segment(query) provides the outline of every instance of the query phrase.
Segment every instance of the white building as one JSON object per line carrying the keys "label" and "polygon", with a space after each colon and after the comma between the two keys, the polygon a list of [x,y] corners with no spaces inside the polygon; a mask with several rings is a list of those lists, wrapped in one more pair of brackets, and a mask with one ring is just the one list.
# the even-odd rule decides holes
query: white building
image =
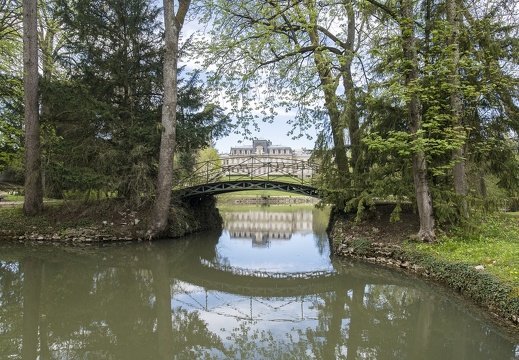
{"label": "white building", "polygon": [[230,152],[220,156],[225,175],[258,176],[293,176],[301,178],[312,178],[313,171],[308,162],[311,155],[311,151],[304,149],[298,150],[294,150],[290,147],[282,145],[272,145],[271,141],[263,139],[256,139],[249,145],[231,147]]}

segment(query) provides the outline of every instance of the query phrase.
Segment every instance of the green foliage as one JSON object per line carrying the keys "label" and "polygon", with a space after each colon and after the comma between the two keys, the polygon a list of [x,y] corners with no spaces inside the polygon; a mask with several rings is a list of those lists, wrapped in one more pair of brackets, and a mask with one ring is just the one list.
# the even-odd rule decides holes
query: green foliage
{"label": "green foliage", "polygon": [[[362,140],[371,154],[366,157],[370,170],[365,176],[365,184],[385,183],[385,179],[398,179],[402,182],[412,182],[410,175],[410,156],[422,150],[426,156],[435,212],[439,224],[451,224],[459,222],[463,202],[468,201],[475,212],[492,210],[497,203],[495,195],[504,196],[504,192],[494,191],[492,197],[487,193],[485,183],[491,174],[499,179],[498,185],[514,198],[517,191],[517,148],[515,121],[517,115],[516,98],[517,81],[513,76],[516,66],[516,34],[507,26],[503,26],[504,12],[493,2],[485,11],[486,16],[477,16],[469,5],[461,18],[461,29],[458,45],[461,51],[459,78],[459,84],[455,82],[452,73],[454,47],[449,43],[453,30],[445,17],[445,7],[436,4],[423,2],[425,12],[414,14],[416,22],[423,25],[416,28],[420,71],[421,77],[410,86],[406,87],[404,81],[405,69],[410,65],[405,63],[401,45],[401,35],[390,26],[386,32],[375,32],[369,45],[368,57],[372,63],[373,76],[367,88],[369,92],[363,99],[361,106],[364,113],[365,135]],[[459,196],[453,191],[453,169],[455,162],[453,150],[463,148],[467,156],[463,160],[468,170],[466,179],[471,189],[467,198]],[[413,94],[418,94],[423,105],[421,110],[422,128],[415,134],[411,134],[404,105]],[[389,181],[381,186],[369,187],[374,197],[395,195],[399,199],[414,199],[413,188],[402,186],[396,182]],[[454,117],[450,94],[460,92],[463,110],[461,119]],[[507,63],[507,67],[497,66],[500,60]],[[363,203],[360,198],[354,203]]]}
{"label": "green foliage", "polygon": [[[72,57],[63,57],[63,63],[68,70],[68,81],[55,82],[46,85],[50,109],[48,122],[55,127],[56,135],[48,144],[49,172],[55,176],[49,184],[61,192],[70,189],[76,190],[113,192],[139,206],[141,197],[151,196],[154,188],[155,158],[158,151],[159,133],[156,126],[160,118],[161,60],[161,36],[158,8],[140,0],[123,3],[115,1],[103,2],[79,1],[72,10],[64,5],[62,14],[64,23],[71,35],[66,47]],[[106,22],[106,16],[111,18],[111,22]]]}
{"label": "green foliage", "polygon": [[[295,113],[288,136],[302,137],[310,126],[315,125],[319,132],[313,159],[322,166],[317,183],[325,197],[324,201],[355,212],[360,220],[365,209],[383,198],[401,202],[415,200],[411,159],[415,154],[424,152],[437,223],[471,225],[462,218],[463,204],[469,203],[476,222],[481,213],[501,207],[506,197],[512,205],[519,196],[519,164],[518,145],[519,119],[517,70],[519,55],[515,20],[499,2],[490,2],[482,9],[466,2],[459,16],[459,29],[449,21],[444,3],[417,1],[413,14],[402,15],[396,3],[311,1],[290,4],[223,0],[198,2],[202,22],[211,22],[210,35],[199,42],[188,41],[184,50],[215,71],[207,74],[211,95],[224,96],[246,137],[262,121],[271,121],[280,109]],[[40,6],[44,75],[41,81],[43,162],[47,194],[62,198],[65,194],[114,194],[138,205],[153,194],[159,141],[162,94],[162,26],[159,7],[144,0],[118,1],[59,1]],[[15,2],[3,2],[0,17],[0,170],[22,171],[23,135],[19,20],[20,9]],[[211,102],[198,71],[179,78],[176,179],[193,175],[197,151],[210,146],[215,138],[229,134],[231,118]],[[460,196],[454,192],[453,167],[461,161],[466,165],[469,194]],[[420,129],[412,129],[407,103],[415,97],[420,100]],[[403,45],[414,32],[418,56],[416,64],[404,53]],[[410,82],[405,79],[417,64],[419,77]],[[452,101],[454,94],[459,95],[462,112],[457,112]],[[352,143],[346,149],[336,145],[345,137]],[[464,158],[455,158],[453,152],[463,148]],[[459,69],[455,60],[459,48]]]}
{"label": "green foliage", "polygon": [[12,27],[20,20],[18,17],[18,9],[15,8],[11,9],[12,2],[3,2],[0,6],[0,37],[0,172],[5,171],[13,171],[22,172],[23,144],[24,139],[22,126],[23,122],[23,88],[21,72],[21,53],[22,45],[20,35],[17,27]]}
{"label": "green foliage", "polygon": [[206,183],[218,181],[221,171],[222,164],[219,156],[217,150],[211,147],[207,147],[194,152],[181,152],[176,154],[175,161],[174,183],[182,186]]}
{"label": "green foliage", "polygon": [[369,252],[370,247],[372,242],[370,239],[356,238],[349,243],[349,246],[353,248],[356,254],[359,254],[360,256],[367,255]]}
{"label": "green foliage", "polygon": [[[211,147],[213,139],[217,139],[228,135],[231,127],[230,118],[224,112],[222,108],[209,102],[207,91],[200,79],[200,72],[196,71],[179,79],[178,84],[177,131],[177,152],[193,153],[204,148]],[[179,69],[179,73],[183,73],[183,69]]]}
{"label": "green foliage", "polygon": [[[81,1],[74,3],[63,1],[51,11],[58,14],[67,34],[57,51],[62,55],[55,58],[59,72],[43,79],[41,85],[45,108],[42,118],[45,180],[47,195],[55,197],[71,196],[91,199],[108,194],[122,198],[139,207],[154,195],[161,129],[160,125],[163,86],[162,81],[162,27],[159,7],[142,0],[133,0],[128,2],[110,1]],[[188,154],[210,144],[213,139],[226,134],[228,130],[228,119],[220,108],[209,104],[198,73],[179,79],[177,142],[179,151]]]}

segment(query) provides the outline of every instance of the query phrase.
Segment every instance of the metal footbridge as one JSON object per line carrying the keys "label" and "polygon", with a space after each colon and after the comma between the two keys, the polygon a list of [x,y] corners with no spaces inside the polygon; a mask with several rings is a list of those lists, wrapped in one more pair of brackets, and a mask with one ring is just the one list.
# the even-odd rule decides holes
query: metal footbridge
{"label": "metal footbridge", "polygon": [[313,197],[320,197],[315,184],[318,173],[318,166],[310,161],[288,158],[282,158],[266,156],[244,156],[223,162],[219,160],[211,160],[195,164],[189,175],[177,179],[176,183],[175,192],[179,198],[188,198],[220,194],[239,191],[252,190],[275,190]]}

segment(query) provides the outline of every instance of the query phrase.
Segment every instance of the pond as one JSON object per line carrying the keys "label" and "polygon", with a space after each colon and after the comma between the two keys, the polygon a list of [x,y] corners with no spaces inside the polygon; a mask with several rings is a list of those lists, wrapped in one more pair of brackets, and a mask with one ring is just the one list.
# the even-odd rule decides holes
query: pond
{"label": "pond", "polygon": [[453,293],[435,284],[398,271],[360,262],[331,259],[326,231],[327,213],[313,208],[248,207],[224,210],[225,227],[223,231],[203,233],[179,239],[148,243],[133,243],[78,247],[49,245],[3,244],[0,249],[0,359],[433,359],[519,359],[519,342]]}

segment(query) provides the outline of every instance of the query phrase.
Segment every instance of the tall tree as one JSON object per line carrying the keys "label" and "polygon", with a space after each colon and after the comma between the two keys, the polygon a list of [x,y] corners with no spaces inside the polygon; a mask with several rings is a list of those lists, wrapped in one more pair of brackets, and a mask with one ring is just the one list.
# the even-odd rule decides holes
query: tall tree
{"label": "tall tree", "polygon": [[164,232],[167,227],[171,200],[173,168],[173,163],[176,141],[177,84],[178,62],[179,39],[183,24],[190,6],[191,0],[179,0],[176,13],[175,12],[175,1],[168,0],[164,0],[163,4],[164,12],[165,41],[164,44],[164,68],[163,72],[164,82],[164,98],[162,108],[162,130],[158,169],[157,188],[152,217],[150,225],[150,236],[157,236]]}
{"label": "tall tree", "polygon": [[[120,1],[108,0],[104,1],[80,1],[74,2],[60,1],[66,31],[68,35],[63,52],[57,56],[59,68],[64,69],[67,74],[53,78],[45,77],[46,91],[43,102],[51,108],[45,113],[51,125],[55,128],[58,142],[47,148],[49,154],[54,154],[47,168],[47,184],[56,193],[73,188],[86,192],[94,190],[113,193],[135,206],[141,205],[143,199],[149,199],[154,190],[155,165],[158,148],[157,122],[160,118],[160,106],[162,91],[162,29],[159,19],[160,9],[150,2],[143,0]],[[44,38],[52,42],[52,32],[47,31]],[[47,53],[51,54],[51,46],[47,46]]]}
{"label": "tall tree", "polygon": [[[449,27],[449,32],[448,42],[450,54],[450,106],[451,114],[456,130],[460,132],[460,136],[464,137],[463,116],[463,108],[461,88],[460,69],[460,48],[459,43],[460,23],[461,13],[458,8],[457,0],[446,0],[446,16]],[[453,150],[453,159],[454,163],[453,170],[453,180],[455,192],[461,197],[460,202],[460,213],[463,218],[467,218],[469,209],[467,200],[468,188],[466,173],[466,145],[462,144],[461,146]]]}
{"label": "tall tree", "polygon": [[[419,69],[415,31],[414,0],[402,0],[401,4],[401,15],[400,24],[402,35],[402,46],[404,55],[406,62],[406,67],[404,71],[405,83],[406,88],[409,89],[407,100],[408,119],[410,132],[415,142],[421,136],[422,126],[422,105],[419,90]],[[423,149],[418,147],[412,155],[412,166],[416,200],[420,219],[420,228],[418,236],[423,241],[431,241],[435,239],[435,220],[433,214],[433,208],[431,192],[429,186],[426,157]]]}
{"label": "tall tree", "polygon": [[21,6],[11,1],[0,2],[0,171],[15,171],[20,174],[19,179],[23,179],[23,109],[23,48],[21,26],[22,15]]}
{"label": "tall tree", "polygon": [[33,216],[42,212],[43,208],[43,193],[41,171],[40,126],[39,119],[38,92],[38,43],[37,20],[37,0],[24,0],[23,3],[24,54],[24,85],[25,123],[25,197],[23,209],[26,215]]}

